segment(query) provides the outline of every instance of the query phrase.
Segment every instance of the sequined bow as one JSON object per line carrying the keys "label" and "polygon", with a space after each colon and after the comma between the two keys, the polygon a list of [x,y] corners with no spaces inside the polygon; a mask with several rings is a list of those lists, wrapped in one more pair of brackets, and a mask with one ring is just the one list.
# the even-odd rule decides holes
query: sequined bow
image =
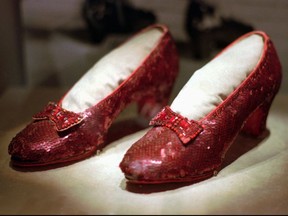
{"label": "sequined bow", "polygon": [[194,139],[203,129],[203,127],[197,122],[192,120],[188,120],[188,119],[178,114],[171,110],[170,106],[166,106],[150,121],[149,125],[155,126],[156,125],[161,126],[165,126],[169,128],[174,131],[182,142],[183,144],[187,144],[190,140]]}
{"label": "sequined bow", "polygon": [[84,118],[80,115],[78,114],[64,109],[60,106],[55,103],[51,102],[49,102],[47,106],[44,109],[44,110],[36,114],[31,117],[35,120],[42,120],[47,119],[51,120],[55,124],[57,131],[63,131],[74,126],[75,125],[79,124]]}

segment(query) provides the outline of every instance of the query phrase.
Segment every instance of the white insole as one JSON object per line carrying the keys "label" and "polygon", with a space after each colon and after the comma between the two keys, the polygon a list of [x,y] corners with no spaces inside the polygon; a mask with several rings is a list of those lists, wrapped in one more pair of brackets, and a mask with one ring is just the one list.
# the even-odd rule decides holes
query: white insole
{"label": "white insole", "polygon": [[144,32],[135,36],[125,43],[113,50],[102,58],[87,72],[81,78],[70,90],[62,100],[62,107],[70,111],[77,112],[81,112],[90,107],[93,106],[110,94],[118,87],[121,82],[128,78],[131,73],[140,66],[142,62],[149,54],[157,44],[164,32],[159,28],[155,28]]}
{"label": "white insole", "polygon": [[262,37],[256,34],[248,37],[242,40],[226,50],[194,73],[172,102],[171,107],[173,111],[181,114],[189,119],[198,120],[204,117],[215,108],[230,94],[239,86],[252,71],[257,64],[263,51],[264,43]]}

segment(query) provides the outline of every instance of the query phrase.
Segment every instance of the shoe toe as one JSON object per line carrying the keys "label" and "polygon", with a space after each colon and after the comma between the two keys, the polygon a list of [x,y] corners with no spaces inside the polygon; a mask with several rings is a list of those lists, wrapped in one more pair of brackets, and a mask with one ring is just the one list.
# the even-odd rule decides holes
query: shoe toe
{"label": "shoe toe", "polygon": [[218,170],[221,159],[216,155],[210,149],[205,147],[209,139],[205,141],[200,138],[198,141],[192,142],[187,145],[184,145],[173,131],[165,127],[154,127],[148,131],[145,135],[130,147],[124,156],[124,157],[120,164],[120,167],[126,178],[129,182],[134,183],[153,184],[175,182],[188,182],[195,183],[200,180],[208,178],[214,175],[217,170]]}
{"label": "shoe toe", "polygon": [[185,167],[186,162],[181,159],[181,155],[185,152],[185,148],[180,141],[176,134],[169,129],[165,127],[155,127],[150,130],[127,151],[123,159],[120,164],[120,167],[123,172],[128,180],[132,182],[134,181],[136,182],[151,183],[175,181],[175,179],[182,178],[184,177],[186,172]]}
{"label": "shoe toe", "polygon": [[37,164],[48,163],[46,162],[57,160],[61,154],[65,147],[61,142],[61,138],[55,129],[53,124],[49,121],[37,121],[29,124],[13,138],[9,146],[9,154],[11,155],[11,159],[15,162],[24,164],[25,163]]}

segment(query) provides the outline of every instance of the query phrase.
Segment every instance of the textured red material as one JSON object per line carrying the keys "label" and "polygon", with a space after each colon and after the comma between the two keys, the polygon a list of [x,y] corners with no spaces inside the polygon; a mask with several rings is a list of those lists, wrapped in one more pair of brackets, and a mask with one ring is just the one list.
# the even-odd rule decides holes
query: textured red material
{"label": "textured red material", "polygon": [[44,109],[44,110],[34,115],[33,116],[32,118],[36,120],[51,120],[55,124],[57,132],[58,131],[63,131],[68,129],[78,124],[84,119],[82,115],[63,109],[60,105],[59,107],[56,103],[50,102],[49,102],[47,106]]}
{"label": "textured red material", "polygon": [[121,169],[130,183],[151,184],[173,182],[197,182],[211,177],[216,174],[220,170],[227,151],[234,141],[240,131],[253,136],[258,136],[266,129],[266,121],[270,106],[280,87],[282,77],[281,66],[275,49],[270,39],[264,32],[258,31],[253,31],[243,36],[230,45],[226,49],[232,46],[240,40],[253,34],[257,34],[263,37],[264,45],[264,50],[260,60],[257,65],[247,78],[216,108],[198,122],[204,128],[196,137],[184,145],[181,141],[179,134],[169,127],[156,125],[152,128],[139,140],[129,148],[120,164]]}
{"label": "textured red material", "polygon": [[184,144],[186,144],[197,136],[203,129],[201,125],[197,122],[192,120],[188,120],[188,119],[172,111],[169,106],[165,106],[162,111],[157,114],[150,122],[150,125],[159,126],[164,126],[169,128],[175,132],[179,138],[183,143]]}
{"label": "textured red material", "polygon": [[113,121],[128,104],[132,102],[138,102],[139,113],[151,119],[155,113],[151,112],[153,107],[160,107],[156,112],[157,114],[163,106],[167,105],[179,68],[179,62],[177,50],[171,34],[166,26],[155,24],[144,29],[137,34],[139,34],[152,28],[157,28],[161,30],[163,34],[158,43],[151,52],[126,80],[124,80],[115,91],[98,103],[80,113],[72,113],[61,108],[61,99],[57,104],[50,104],[41,112],[34,116],[34,121],[29,124],[13,138],[9,146],[9,154],[14,165],[21,166],[39,166],[69,162],[83,159],[88,157],[104,147],[106,133]]}

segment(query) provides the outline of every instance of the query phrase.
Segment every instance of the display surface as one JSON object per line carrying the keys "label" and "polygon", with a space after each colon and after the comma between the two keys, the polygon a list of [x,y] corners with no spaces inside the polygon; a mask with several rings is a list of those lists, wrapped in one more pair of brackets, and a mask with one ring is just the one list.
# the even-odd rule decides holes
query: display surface
{"label": "display surface", "polygon": [[[238,149],[231,149],[228,157],[225,162],[225,168],[221,170],[217,176],[196,184],[170,188],[166,187],[150,188],[141,187],[137,188],[127,187],[125,178],[118,166],[128,148],[136,141],[146,133],[148,128],[115,140],[99,154],[71,165],[48,170],[29,171],[25,170],[17,170],[10,166],[10,158],[7,152],[8,145],[12,137],[30,121],[30,116],[44,105],[48,99],[58,98],[64,92],[53,89],[9,89],[0,99],[1,122],[0,151],[0,214],[7,214],[133,214],[229,214],[286,214],[288,210],[287,200],[288,196],[287,186],[288,180],[288,137],[287,132],[288,112],[288,95],[277,95],[272,105],[267,124],[269,131],[263,139],[256,140],[240,136],[236,138]],[[118,122],[125,117],[134,117],[129,110]]]}

